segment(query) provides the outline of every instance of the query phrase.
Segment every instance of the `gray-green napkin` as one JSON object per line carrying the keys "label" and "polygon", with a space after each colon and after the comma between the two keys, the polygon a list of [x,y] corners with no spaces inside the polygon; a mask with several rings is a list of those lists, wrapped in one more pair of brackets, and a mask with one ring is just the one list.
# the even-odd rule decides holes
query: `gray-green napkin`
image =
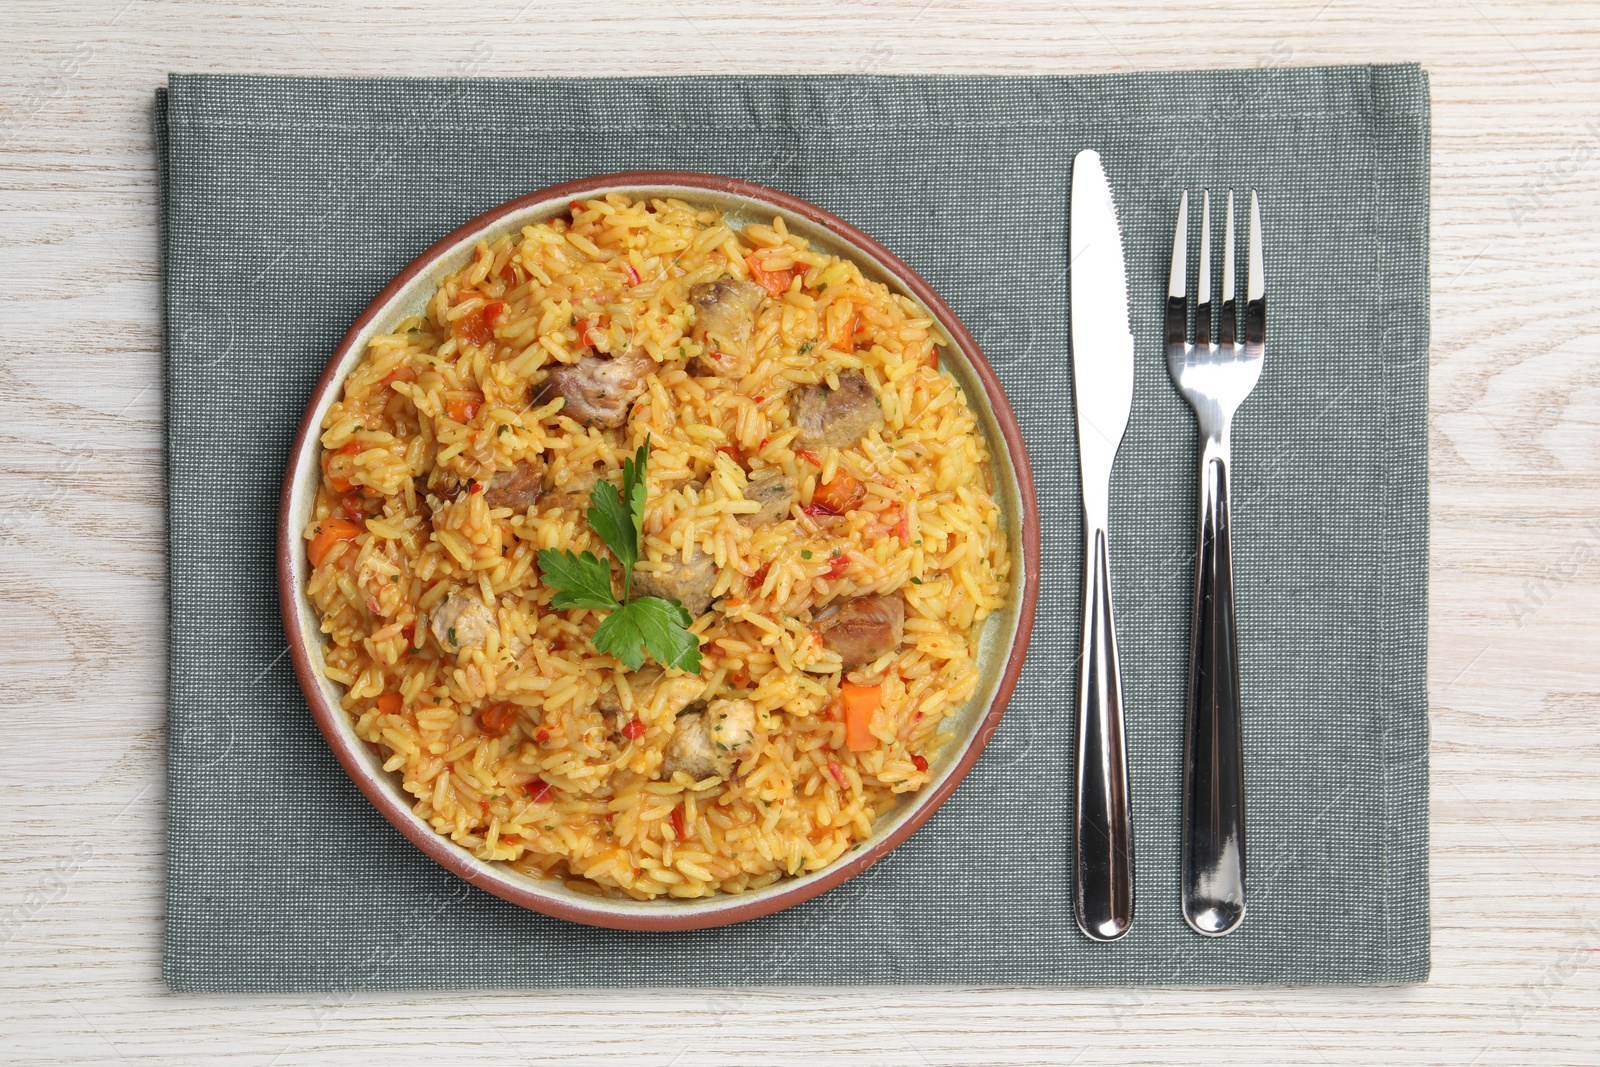
{"label": "gray-green napkin", "polygon": [[[1428,974],[1425,645],[1427,560],[1428,100],[1425,74],[1414,65],[1053,78],[847,76],[486,80],[352,80],[174,75],[157,104],[164,181],[171,599],[170,838],[165,974],[174,990],[350,991],[402,987],[932,983],[1401,982]],[[732,927],[676,935],[600,931],[536,915],[466,886],[403,840],[349,782],[312,722],[291,670],[276,599],[271,536],[287,449],[313,384],[353,318],[398,270],[450,229],[503,201],[554,183],[602,172],[661,168],[726,173],[787,191],[835,212],[883,242],[928,279],[970,327],[999,371],[1024,430],[1039,491],[1045,557],[1038,620],[1023,677],[995,739],[962,788],[914,837],[862,876],[802,907]],[[1161,314],[1178,193],[1259,189],[1268,251],[1269,345],[1264,377],[1235,422],[1235,542],[1248,778],[1250,912],[1238,933],[1211,941],[1189,932],[1177,911],[1180,751],[1195,530],[1195,425],[1163,367]],[[1136,828],[1137,917],[1129,937],[1109,945],[1083,939],[1071,919],[1068,870],[1081,539],[1065,301],[1070,160],[1084,146],[1101,151],[1124,224],[1138,366],[1133,416],[1114,474],[1112,528]]]}

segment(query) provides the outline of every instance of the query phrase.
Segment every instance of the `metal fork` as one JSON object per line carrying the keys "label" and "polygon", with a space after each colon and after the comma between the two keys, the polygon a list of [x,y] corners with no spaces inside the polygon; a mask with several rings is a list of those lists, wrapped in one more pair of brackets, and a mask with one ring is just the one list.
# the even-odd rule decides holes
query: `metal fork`
{"label": "metal fork", "polygon": [[1181,892],[1184,919],[1197,933],[1216,937],[1237,928],[1245,914],[1245,827],[1240,686],[1232,573],[1230,497],[1231,426],[1234,413],[1258,383],[1264,358],[1265,324],[1264,267],[1258,197],[1251,191],[1247,291],[1241,344],[1237,334],[1234,197],[1228,192],[1220,314],[1213,318],[1210,282],[1211,258],[1209,192],[1203,198],[1194,344],[1187,343],[1187,294],[1188,192],[1180,198],[1165,319],[1166,352],[1170,376],[1195,413],[1200,435],[1198,548],[1186,714]]}

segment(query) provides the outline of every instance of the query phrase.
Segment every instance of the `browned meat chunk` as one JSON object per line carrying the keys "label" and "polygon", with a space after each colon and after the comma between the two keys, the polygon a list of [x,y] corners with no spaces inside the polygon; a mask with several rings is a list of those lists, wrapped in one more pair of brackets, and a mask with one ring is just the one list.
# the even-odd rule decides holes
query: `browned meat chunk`
{"label": "browned meat chunk", "polygon": [[824,384],[800,387],[790,395],[789,405],[793,422],[800,430],[795,442],[801,447],[812,448],[828,446],[839,448],[852,447],[881,417],[879,403],[871,386],[859,371],[839,374],[839,389],[830,389]]}
{"label": "browned meat chunk", "polygon": [[755,704],[743,699],[720,699],[711,702],[705,711],[680,714],[675,721],[675,730],[667,746],[662,767],[662,777],[669,780],[680,769],[696,782],[713,776],[730,777],[737,761],[750,753],[756,730]]}
{"label": "browned meat chunk", "polygon": [[697,547],[692,550],[689,562],[685,563],[676,555],[669,558],[660,570],[636,570],[633,579],[632,590],[635,595],[656,597],[680,601],[691,617],[698,617],[706,611],[712,600],[711,593],[716,581],[718,571],[713,559]]}
{"label": "browned meat chunk", "polygon": [[693,371],[701,375],[736,376],[747,371],[755,317],[765,293],[762,287],[751,282],[724,279],[696,285],[690,289],[689,299],[696,312],[693,335],[704,347],[705,353],[697,358]]}
{"label": "browned meat chunk", "polygon": [[580,423],[614,429],[625,423],[632,404],[646,390],[646,378],[654,368],[653,360],[641,353],[635,352],[610,359],[586,353],[574,364],[561,366],[551,371],[545,386],[545,393],[557,392],[565,398],[564,413]]}
{"label": "browned meat chunk", "polygon": [[871,662],[900,646],[904,631],[904,602],[899,596],[867,596],[853,599],[835,609],[827,609],[815,620],[825,646],[839,654],[846,668]]}
{"label": "browned meat chunk", "polygon": [[486,644],[491,631],[498,628],[494,611],[476,594],[458,590],[433,609],[430,620],[431,629],[438,643],[448,652],[455,653],[465,648],[481,647]]}
{"label": "browned meat chunk", "polygon": [[787,516],[796,496],[796,487],[792,478],[781,472],[774,470],[751,476],[744,491],[745,499],[761,504],[761,508],[758,512],[741,515],[738,521],[749,526],[756,526],[783,519]]}
{"label": "browned meat chunk", "polygon": [[541,495],[544,466],[543,461],[535,457],[517,462],[511,469],[497,472],[491,477],[485,490],[485,502],[491,508],[509,508],[521,511],[535,504]]}

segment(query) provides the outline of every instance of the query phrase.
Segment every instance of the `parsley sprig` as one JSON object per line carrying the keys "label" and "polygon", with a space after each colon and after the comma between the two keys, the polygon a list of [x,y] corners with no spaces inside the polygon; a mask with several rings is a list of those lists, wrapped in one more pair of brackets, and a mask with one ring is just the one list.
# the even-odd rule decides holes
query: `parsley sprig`
{"label": "parsley sprig", "polygon": [[545,584],[556,590],[552,605],[557,609],[580,608],[607,612],[590,641],[598,651],[613,655],[631,671],[642,666],[646,654],[662,665],[697,674],[702,666],[698,640],[688,629],[693,621],[679,600],[631,596],[632,572],[639,557],[647,489],[645,480],[649,449],[649,438],[632,459],[624,459],[622,491],[603,479],[592,488],[586,521],[623,567],[622,598],[614,596],[610,563],[588,551],[578,554],[568,550],[542,549],[537,556]]}

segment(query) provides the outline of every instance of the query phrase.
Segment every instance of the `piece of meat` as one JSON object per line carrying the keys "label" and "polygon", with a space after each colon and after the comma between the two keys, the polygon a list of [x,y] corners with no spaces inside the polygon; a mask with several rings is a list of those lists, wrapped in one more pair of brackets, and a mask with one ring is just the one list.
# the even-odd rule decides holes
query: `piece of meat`
{"label": "piece of meat", "polygon": [[786,518],[796,497],[797,490],[793,479],[782,471],[770,470],[751,477],[744,492],[745,500],[759,503],[762,507],[758,512],[740,515],[739,521],[748,526],[757,526]]}
{"label": "piece of meat", "polygon": [[585,353],[576,364],[560,366],[550,372],[541,396],[556,392],[565,398],[564,413],[580,423],[614,429],[625,423],[631,406],[646,390],[646,379],[655,366],[652,360],[639,351],[610,358]]}
{"label": "piece of meat", "polygon": [[534,505],[541,495],[545,466],[542,460],[536,457],[518,461],[510,470],[498,471],[490,478],[484,493],[485,501],[490,508],[509,508],[520,511]]}
{"label": "piece of meat", "polygon": [[857,597],[834,609],[825,609],[815,621],[825,646],[840,655],[846,668],[872,662],[884,654],[899,647],[903,638],[905,603],[899,596],[874,596]]}
{"label": "piece of meat", "polygon": [[845,448],[853,446],[882,416],[875,392],[859,370],[839,374],[839,389],[831,389],[822,383],[800,387],[790,394],[789,405],[793,423],[800,431],[795,443],[804,448],[830,447]]}
{"label": "piece of meat", "polygon": [[747,281],[723,279],[692,286],[688,297],[696,312],[692,336],[702,344],[704,353],[696,358],[691,369],[696,374],[723,377],[741,376],[748,368],[750,345],[756,314],[765,295],[763,287]]}
{"label": "piece of meat", "polygon": [[682,562],[680,556],[674,555],[665,561],[666,566],[658,571],[635,570],[631,589],[636,596],[650,596],[679,601],[693,619],[707,611],[712,599],[711,593],[716,581],[718,570],[712,558],[695,546],[687,563]]}
{"label": "piece of meat", "polygon": [[[632,695],[632,707],[636,709],[652,700],[654,689],[665,673],[658,668],[646,666],[637,671],[630,672],[627,683]],[[614,724],[620,721],[625,711],[620,694],[614,685],[609,685],[600,692],[596,700],[596,711]]]}
{"label": "piece of meat", "polygon": [[679,714],[664,756],[661,775],[669,781],[680,769],[696,782],[714,776],[730,777],[738,760],[750,754],[755,734],[756,716],[754,703],[743,699],[721,699],[713,701],[703,712]]}
{"label": "piece of meat", "polygon": [[498,628],[494,611],[476,594],[457,590],[432,610],[430,622],[431,630],[441,647],[454,654],[464,648],[484,647],[491,631]]}

